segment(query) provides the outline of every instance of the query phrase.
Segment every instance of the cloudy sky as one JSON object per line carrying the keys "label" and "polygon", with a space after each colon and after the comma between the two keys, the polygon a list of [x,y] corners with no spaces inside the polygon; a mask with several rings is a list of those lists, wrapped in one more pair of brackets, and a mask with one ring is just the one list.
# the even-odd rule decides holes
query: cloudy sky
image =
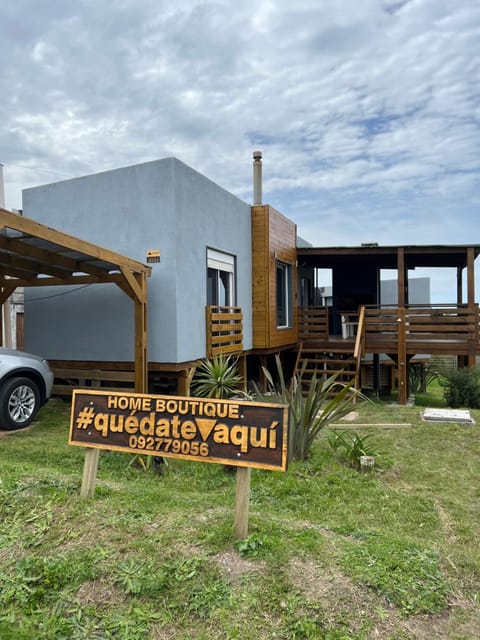
{"label": "cloudy sky", "polygon": [[215,2],[196,0],[20,0],[0,3],[1,96],[0,163],[4,164],[6,207],[20,209],[22,188],[173,155],[251,203],[252,150],[263,150],[264,199],[297,222],[299,234],[317,245],[468,243],[480,243],[476,218],[480,202],[480,4],[479,0],[219,0]]}

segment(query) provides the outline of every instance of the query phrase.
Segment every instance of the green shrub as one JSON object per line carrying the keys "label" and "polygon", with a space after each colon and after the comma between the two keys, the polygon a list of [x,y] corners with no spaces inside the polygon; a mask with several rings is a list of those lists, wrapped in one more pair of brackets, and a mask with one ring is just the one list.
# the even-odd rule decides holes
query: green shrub
{"label": "green shrub", "polygon": [[242,393],[242,378],[239,374],[236,360],[232,360],[231,356],[226,356],[221,354],[210,359],[206,359],[201,363],[196,372],[192,384],[192,390],[195,396],[222,399],[227,399]]}
{"label": "green shrub", "polygon": [[261,392],[255,384],[255,394],[259,400],[267,402],[276,402],[288,405],[289,413],[289,443],[288,447],[289,459],[304,460],[308,458],[312,444],[321,430],[344,416],[352,410],[352,403],[354,398],[361,394],[352,387],[353,380],[347,384],[337,381],[340,371],[329,377],[323,376],[319,378],[315,375],[302,385],[302,377],[293,376],[289,384],[286,383],[280,359],[277,354],[276,362],[279,384],[277,388],[269,371],[264,369],[268,387],[266,393]]}
{"label": "green shrub", "polygon": [[480,408],[480,371],[477,369],[463,368],[443,373],[439,383],[444,387],[444,397],[448,407],[455,408],[464,407],[476,409]]}
{"label": "green shrub", "polygon": [[423,363],[411,363],[408,367],[408,376],[409,392],[412,396],[422,392],[426,392],[428,385],[438,377],[438,372],[432,365]]}
{"label": "green shrub", "polygon": [[366,433],[362,435],[356,432],[348,431],[341,432],[331,430],[328,435],[328,443],[337,455],[349,465],[358,469],[360,468],[360,460],[362,456],[371,456],[375,457],[380,455],[376,445],[372,440],[374,434],[370,433]]}

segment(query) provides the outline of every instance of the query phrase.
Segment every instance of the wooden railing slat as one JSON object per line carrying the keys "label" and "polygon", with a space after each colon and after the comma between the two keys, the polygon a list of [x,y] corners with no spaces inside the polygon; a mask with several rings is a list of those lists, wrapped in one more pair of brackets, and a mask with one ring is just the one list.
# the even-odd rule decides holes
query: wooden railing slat
{"label": "wooden railing slat", "polygon": [[207,357],[211,357],[222,354],[237,353],[243,351],[243,315],[241,307],[207,306],[206,311],[206,353]]}

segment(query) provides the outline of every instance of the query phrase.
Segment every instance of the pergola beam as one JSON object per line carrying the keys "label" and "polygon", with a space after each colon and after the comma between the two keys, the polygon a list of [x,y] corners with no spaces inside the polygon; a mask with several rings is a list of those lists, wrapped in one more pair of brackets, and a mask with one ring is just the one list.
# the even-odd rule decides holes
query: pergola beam
{"label": "pergola beam", "polygon": [[[4,304],[17,287],[60,286],[112,283],[116,285],[134,301],[135,332],[134,341],[135,363],[135,391],[142,393],[147,392],[147,279],[151,273],[151,268],[143,263],[53,229],[0,207],[0,304]],[[35,241],[40,241],[41,246],[36,246]],[[72,253],[74,257],[65,254]]]}

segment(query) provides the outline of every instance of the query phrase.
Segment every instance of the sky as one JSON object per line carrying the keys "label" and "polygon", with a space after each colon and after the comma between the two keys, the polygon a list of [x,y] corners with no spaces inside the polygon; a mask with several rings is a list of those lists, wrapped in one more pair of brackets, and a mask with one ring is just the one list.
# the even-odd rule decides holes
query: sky
{"label": "sky", "polygon": [[[6,208],[22,208],[21,189],[173,155],[247,202],[252,202],[252,151],[263,152],[263,199],[297,223],[299,234],[315,246],[346,246],[375,241],[383,245],[480,243],[477,218],[480,201],[480,0],[220,0],[216,2],[192,0],[18,0],[0,4],[0,90],[1,100],[0,157],[4,172]],[[456,274],[441,279],[432,297],[455,299],[450,289]]]}

